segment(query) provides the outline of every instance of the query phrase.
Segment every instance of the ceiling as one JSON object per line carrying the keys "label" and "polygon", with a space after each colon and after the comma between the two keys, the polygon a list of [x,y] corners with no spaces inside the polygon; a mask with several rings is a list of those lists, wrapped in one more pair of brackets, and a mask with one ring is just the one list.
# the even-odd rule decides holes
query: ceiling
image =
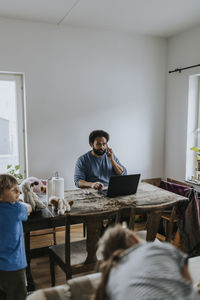
{"label": "ceiling", "polygon": [[54,24],[65,26],[73,26],[104,29],[109,30],[117,30],[157,36],[168,37],[200,24],[200,0],[5,0],[0,0],[0,17],[9,18],[28,21],[39,22]]}

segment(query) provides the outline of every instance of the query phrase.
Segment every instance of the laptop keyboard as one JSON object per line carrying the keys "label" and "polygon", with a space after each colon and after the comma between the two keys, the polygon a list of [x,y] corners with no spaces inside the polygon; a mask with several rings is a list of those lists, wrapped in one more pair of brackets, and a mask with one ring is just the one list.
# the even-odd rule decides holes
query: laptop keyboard
{"label": "laptop keyboard", "polygon": [[107,196],[107,190],[99,190],[98,193],[102,195]]}

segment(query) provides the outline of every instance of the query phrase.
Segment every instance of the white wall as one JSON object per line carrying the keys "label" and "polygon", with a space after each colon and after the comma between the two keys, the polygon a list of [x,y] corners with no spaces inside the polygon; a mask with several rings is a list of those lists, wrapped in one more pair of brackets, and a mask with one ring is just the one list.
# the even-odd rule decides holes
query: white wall
{"label": "white wall", "polygon": [[[187,125],[189,89],[189,76],[191,75],[200,73],[200,68],[192,68],[179,73],[168,74],[167,94],[166,119],[166,129],[165,162],[165,177],[172,177],[178,180],[184,180],[186,173],[186,154],[188,150],[187,147]],[[175,36],[168,40],[168,70],[200,64],[200,27],[197,27]]]}
{"label": "white wall", "polygon": [[111,134],[110,145],[120,160],[127,168],[129,173],[142,172],[142,178],[163,176],[164,116],[164,110],[166,70],[166,43],[164,39],[122,33],[76,28],[21,22],[1,19],[0,24],[0,39],[1,43],[0,70],[6,71],[25,72],[27,104],[28,149],[29,167],[29,175],[46,178],[58,171],[60,175],[65,177],[65,188],[72,188],[74,168],[77,157],[89,150],[88,135],[94,129],[104,129]]}

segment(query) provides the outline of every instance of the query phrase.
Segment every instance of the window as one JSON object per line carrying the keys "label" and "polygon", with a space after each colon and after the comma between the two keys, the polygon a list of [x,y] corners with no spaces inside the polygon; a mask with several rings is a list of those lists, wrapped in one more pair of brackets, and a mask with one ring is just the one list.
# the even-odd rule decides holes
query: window
{"label": "window", "polygon": [[197,75],[193,75],[189,77],[189,85],[188,108],[188,113],[187,136],[187,140],[186,163],[186,180],[196,180],[200,181],[200,173],[198,169],[198,163],[197,165],[196,155],[194,151],[190,150],[192,147],[196,146],[200,148],[200,76],[199,74]]}
{"label": "window", "polygon": [[7,165],[20,165],[20,171],[26,178],[27,170],[26,142],[25,127],[25,107],[23,89],[23,75],[17,74],[0,74],[0,173],[5,173],[7,170]]}

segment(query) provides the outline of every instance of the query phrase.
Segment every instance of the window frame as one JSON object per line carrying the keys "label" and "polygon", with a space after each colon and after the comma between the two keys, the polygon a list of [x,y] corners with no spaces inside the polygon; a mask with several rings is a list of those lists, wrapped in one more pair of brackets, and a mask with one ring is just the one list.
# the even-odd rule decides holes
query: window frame
{"label": "window frame", "polygon": [[20,173],[24,175],[23,176],[25,179],[28,175],[28,160],[27,141],[27,137],[26,116],[26,111],[25,90],[25,74],[23,73],[0,72],[0,81],[15,81],[16,83],[16,99],[17,121],[17,128],[18,150],[19,161],[20,169]]}

